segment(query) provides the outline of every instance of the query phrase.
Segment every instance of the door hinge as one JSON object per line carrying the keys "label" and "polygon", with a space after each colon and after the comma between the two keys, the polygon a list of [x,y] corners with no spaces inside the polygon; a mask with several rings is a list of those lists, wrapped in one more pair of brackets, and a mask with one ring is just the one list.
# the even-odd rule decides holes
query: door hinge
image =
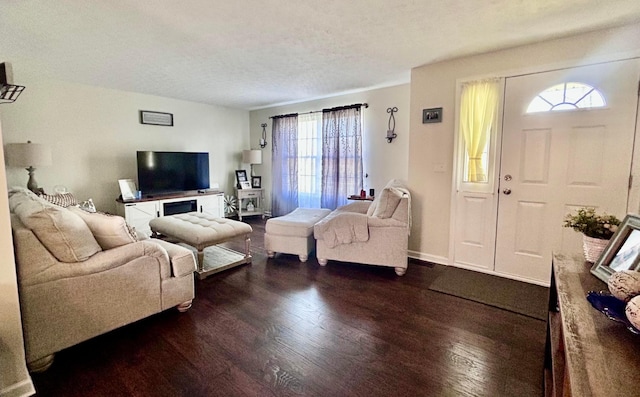
{"label": "door hinge", "polygon": [[629,178],[628,189],[630,190],[632,188],[633,180],[633,175],[630,175]]}

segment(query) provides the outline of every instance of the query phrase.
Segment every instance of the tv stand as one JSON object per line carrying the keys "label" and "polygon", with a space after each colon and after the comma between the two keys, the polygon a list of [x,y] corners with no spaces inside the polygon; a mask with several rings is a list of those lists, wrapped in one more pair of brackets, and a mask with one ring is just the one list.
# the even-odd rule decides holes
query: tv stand
{"label": "tv stand", "polygon": [[129,225],[135,228],[138,231],[148,236],[152,235],[149,223],[152,219],[163,216],[189,212],[197,212],[204,213],[217,218],[224,218],[224,193],[219,191],[208,191],[203,193],[199,192],[190,192],[180,193],[162,196],[147,196],[138,200],[127,200],[117,199],[117,211],[118,215],[123,216]]}

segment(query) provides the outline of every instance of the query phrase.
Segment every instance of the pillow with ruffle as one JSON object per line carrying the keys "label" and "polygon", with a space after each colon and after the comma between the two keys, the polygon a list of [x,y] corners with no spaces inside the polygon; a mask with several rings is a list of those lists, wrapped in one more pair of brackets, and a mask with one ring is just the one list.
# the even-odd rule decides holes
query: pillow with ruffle
{"label": "pillow with ruffle", "polygon": [[104,251],[138,241],[137,237],[135,233],[122,217],[99,212],[91,213],[84,210],[78,207],[70,207],[69,209],[80,217],[87,225],[100,246]]}

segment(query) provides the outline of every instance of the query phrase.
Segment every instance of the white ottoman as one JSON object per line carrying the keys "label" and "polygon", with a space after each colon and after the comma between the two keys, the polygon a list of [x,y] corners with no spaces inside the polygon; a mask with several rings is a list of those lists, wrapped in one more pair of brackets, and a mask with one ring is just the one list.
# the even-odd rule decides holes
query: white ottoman
{"label": "white ottoman", "polygon": [[273,258],[276,252],[298,255],[301,262],[306,262],[310,253],[315,249],[315,240],[313,234],[314,225],[329,214],[332,210],[326,209],[304,208],[297,208],[289,214],[267,220],[265,228],[265,247],[270,258]]}

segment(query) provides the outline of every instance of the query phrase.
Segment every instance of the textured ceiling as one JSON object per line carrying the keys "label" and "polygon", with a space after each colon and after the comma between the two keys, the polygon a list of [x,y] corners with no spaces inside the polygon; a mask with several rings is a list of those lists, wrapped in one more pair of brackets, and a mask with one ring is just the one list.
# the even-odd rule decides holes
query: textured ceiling
{"label": "textured ceiling", "polygon": [[16,85],[21,71],[79,83],[245,109],[251,109],[318,98],[360,90],[409,82],[411,68],[436,61],[640,21],[640,0],[329,0],[321,1],[299,0],[216,0],[169,1],[165,0],[0,0],[0,61],[13,62]]}

